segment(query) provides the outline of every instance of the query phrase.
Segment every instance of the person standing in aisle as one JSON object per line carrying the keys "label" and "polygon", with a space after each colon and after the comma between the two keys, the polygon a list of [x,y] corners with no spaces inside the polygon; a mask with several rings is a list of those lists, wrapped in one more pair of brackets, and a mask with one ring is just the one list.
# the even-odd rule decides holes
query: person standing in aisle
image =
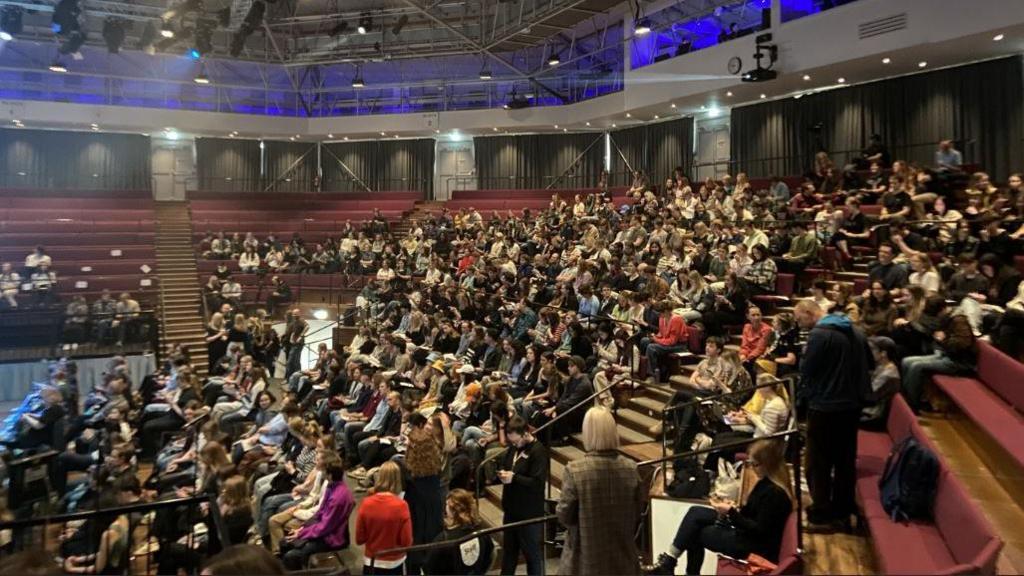
{"label": "person standing in aisle", "polygon": [[855,512],[855,470],[858,423],[862,400],[870,389],[870,374],[873,362],[866,336],[843,314],[827,314],[814,301],[802,300],[796,307],[795,316],[801,328],[810,331],[800,365],[801,387],[799,395],[807,407],[807,480],[813,502],[807,512],[808,521],[817,527],[848,529],[851,515]]}
{"label": "person standing in aisle", "polygon": [[[502,459],[498,477],[503,484],[502,503],[505,524],[536,518],[545,515],[545,487],[548,475],[549,465],[547,449],[530,434],[528,422],[518,415],[510,420],[505,434],[510,445]],[[543,524],[537,523],[504,531],[504,549],[501,574],[515,574],[521,551],[526,560],[526,573],[530,576],[544,575],[543,546]]]}

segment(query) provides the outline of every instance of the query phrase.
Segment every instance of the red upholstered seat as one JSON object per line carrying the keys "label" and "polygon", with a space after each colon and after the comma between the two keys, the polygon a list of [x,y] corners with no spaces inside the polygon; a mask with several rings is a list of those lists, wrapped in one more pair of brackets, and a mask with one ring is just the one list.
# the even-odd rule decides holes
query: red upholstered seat
{"label": "red upholstered seat", "polygon": [[862,516],[866,521],[878,558],[881,571],[886,574],[995,574],[995,563],[1002,543],[955,476],[940,457],[940,473],[935,504],[933,510],[934,522],[897,523],[886,513],[881,503],[878,483],[884,468],[884,462],[893,444],[910,434],[938,455],[938,451],[920,428],[911,410],[899,394],[892,401],[886,433],[861,432],[858,437],[857,483],[856,488]]}
{"label": "red upholstered seat", "polygon": [[982,341],[978,343],[978,377],[1004,400],[1020,412],[1024,412],[1024,364],[1005,354],[988,342]]}
{"label": "red upholstered seat", "polygon": [[974,423],[992,437],[1019,465],[1024,466],[1024,417],[981,381],[974,378],[937,375],[933,377],[934,383],[955,402]]}

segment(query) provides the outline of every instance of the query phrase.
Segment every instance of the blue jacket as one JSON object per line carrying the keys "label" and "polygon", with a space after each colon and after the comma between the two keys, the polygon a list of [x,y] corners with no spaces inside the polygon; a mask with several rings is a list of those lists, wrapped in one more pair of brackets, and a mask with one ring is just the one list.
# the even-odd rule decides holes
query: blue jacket
{"label": "blue jacket", "polygon": [[851,320],[844,315],[832,314],[822,318],[811,331],[800,364],[800,396],[806,402],[809,409],[821,412],[837,412],[860,409],[862,401],[871,390],[870,373],[873,368],[873,360],[865,337],[859,329],[855,328]]}

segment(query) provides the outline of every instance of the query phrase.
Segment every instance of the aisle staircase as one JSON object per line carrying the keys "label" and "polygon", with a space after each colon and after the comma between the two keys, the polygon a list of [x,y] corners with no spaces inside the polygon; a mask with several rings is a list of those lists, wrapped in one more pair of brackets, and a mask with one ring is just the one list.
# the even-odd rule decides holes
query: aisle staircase
{"label": "aisle staircase", "polygon": [[172,343],[187,345],[191,353],[193,365],[199,377],[205,376],[208,370],[206,350],[204,320],[201,313],[202,309],[201,292],[197,276],[197,269],[192,241],[192,224],[187,202],[160,202],[156,206],[157,220],[156,250],[161,291],[160,295],[162,314],[160,325],[160,342],[163,349]]}

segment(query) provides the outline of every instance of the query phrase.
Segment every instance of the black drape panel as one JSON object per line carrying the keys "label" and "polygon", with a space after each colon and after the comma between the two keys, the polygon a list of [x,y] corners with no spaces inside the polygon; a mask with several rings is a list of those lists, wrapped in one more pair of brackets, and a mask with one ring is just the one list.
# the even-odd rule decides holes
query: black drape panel
{"label": "black drape panel", "polygon": [[603,134],[593,133],[573,134],[474,137],[474,152],[478,186],[482,189],[525,188],[544,188],[553,184],[552,188],[584,188],[596,186],[603,164],[604,149]]}
{"label": "black drape panel", "polygon": [[326,143],[322,154],[323,190],[335,192],[363,192],[368,188],[373,191],[421,191],[429,196],[433,186],[435,143],[434,139]]}
{"label": "black drape panel", "polygon": [[151,190],[151,155],[149,138],[142,135],[5,129],[0,131],[0,186],[19,188],[122,190]]}
{"label": "black drape panel", "polygon": [[1021,56],[1008,58],[876,82],[868,84],[733,109],[731,117],[731,153],[737,169],[753,176],[801,174],[811,167],[814,154],[821,149],[829,152],[834,163],[841,166],[864,147],[873,132],[881,135],[895,158],[931,166],[938,140],[949,138],[955,140],[967,163],[977,163],[999,180],[1021,168],[1021,140],[1024,135],[1024,83]]}
{"label": "black drape panel", "polygon": [[236,190],[253,191],[262,191],[261,183],[261,153],[258,141],[214,138],[196,138],[197,172],[200,190],[214,191],[219,190],[232,191]]}
{"label": "black drape panel", "polygon": [[317,175],[317,143],[264,141],[264,151],[266,168],[265,175],[265,184],[256,191],[260,192],[310,192],[315,190],[314,180]]}
{"label": "black drape panel", "polygon": [[650,183],[659,186],[672,175],[676,167],[683,167],[685,171],[689,171],[693,156],[693,119],[688,117],[675,120],[648,124],[612,132],[612,185],[629,185],[633,181],[628,169],[642,170],[647,174]]}

